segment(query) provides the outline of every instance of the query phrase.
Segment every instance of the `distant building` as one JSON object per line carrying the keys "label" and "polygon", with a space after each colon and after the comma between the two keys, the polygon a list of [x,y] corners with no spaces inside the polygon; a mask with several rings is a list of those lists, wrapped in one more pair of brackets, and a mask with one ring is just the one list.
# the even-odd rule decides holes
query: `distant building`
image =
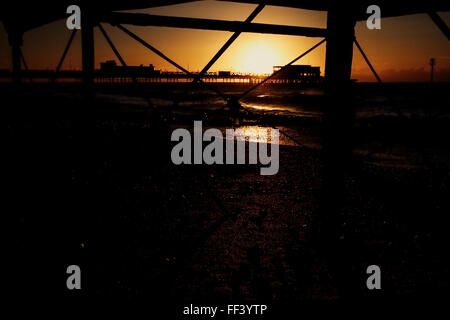
{"label": "distant building", "polygon": [[115,60],[110,60],[100,63],[100,72],[105,75],[122,76],[128,76],[147,77],[156,76],[160,74],[160,70],[155,70],[154,66],[151,64],[148,66],[139,65],[141,66],[117,66]]}
{"label": "distant building", "polygon": [[114,71],[117,66],[115,60],[106,60],[108,61],[102,62],[100,64],[100,70],[104,72],[109,72]]}
{"label": "distant building", "polygon": [[[291,65],[286,67],[278,74],[273,77],[273,79],[294,80],[301,80],[311,82],[317,82],[320,78],[320,67],[315,67],[308,65]],[[274,74],[285,66],[274,66],[273,70]]]}
{"label": "distant building", "polygon": [[231,72],[229,71],[219,71],[218,74],[219,77],[229,77],[231,76]]}

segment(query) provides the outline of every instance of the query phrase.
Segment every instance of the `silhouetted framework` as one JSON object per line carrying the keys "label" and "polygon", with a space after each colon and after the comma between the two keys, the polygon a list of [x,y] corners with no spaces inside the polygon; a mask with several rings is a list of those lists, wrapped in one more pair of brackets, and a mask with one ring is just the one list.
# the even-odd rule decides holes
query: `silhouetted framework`
{"label": "silhouetted framework", "polygon": [[[119,10],[139,9],[185,2],[189,1],[125,1],[111,0],[107,1],[81,1],[82,17],[82,57],[84,89],[87,96],[92,96],[94,72],[94,44],[93,29],[98,26],[122,65],[127,65],[100,23],[110,23],[196,81],[201,82],[204,75],[242,32],[314,37],[325,38],[264,80],[247,90],[237,97],[229,97],[216,88],[213,89],[226,101],[232,98],[238,100],[281,72],[322,44],[326,42],[325,80],[326,102],[323,108],[323,164],[322,206],[316,221],[320,237],[313,237],[325,250],[339,282],[347,278],[338,261],[349,263],[346,259],[352,254],[345,255],[345,249],[339,248],[337,238],[340,223],[339,218],[344,187],[344,172],[351,162],[351,132],[353,116],[351,72],[353,48],[354,42],[379,82],[381,80],[368,58],[355,38],[354,29],[356,21],[367,18],[366,9],[373,1],[352,1],[350,5],[341,1],[299,1],[295,0],[277,1],[232,1],[258,5],[244,22],[178,17],[170,17],[144,14],[115,12]],[[122,25],[122,24],[230,31],[234,33],[198,74],[194,74],[167,56],[153,45],[147,42]],[[30,2],[25,13],[21,8],[25,4],[21,1],[8,7],[2,4],[1,17],[8,34],[12,52],[13,83],[20,84],[21,54],[22,36],[25,31],[64,17],[67,6],[78,1],[61,1],[56,4],[45,1]],[[327,29],[255,23],[250,22],[263,10],[265,5],[271,5],[324,11],[328,11]],[[420,13],[427,13],[445,35],[449,37],[448,27],[435,11],[450,11],[450,2],[425,1],[418,4],[408,1],[378,1],[383,17],[397,16]],[[59,70],[69,47],[73,40],[74,32],[70,39],[56,70]],[[286,134],[290,138],[301,145],[301,143]]]}
{"label": "silhouetted framework", "polygon": [[234,21],[227,21],[207,19],[176,17],[169,17],[146,14],[128,13],[111,13],[100,18],[101,22],[108,22],[114,25],[119,24],[126,24],[140,26],[153,26],[170,27],[209,30],[256,33],[267,34],[290,35],[313,37],[324,37],[326,33],[326,29],[317,28],[301,27],[244,22]]}

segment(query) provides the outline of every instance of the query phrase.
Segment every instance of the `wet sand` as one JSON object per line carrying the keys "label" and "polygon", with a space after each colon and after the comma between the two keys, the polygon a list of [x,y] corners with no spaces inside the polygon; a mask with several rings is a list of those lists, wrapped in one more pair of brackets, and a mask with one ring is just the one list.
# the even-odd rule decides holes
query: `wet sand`
{"label": "wet sand", "polygon": [[[320,130],[316,123],[281,123],[285,129],[305,142],[306,148],[287,143],[280,146],[280,171],[276,176],[260,177],[258,166],[240,166],[174,165],[170,163],[169,127],[153,118],[151,112],[120,105],[106,105],[97,101],[89,105],[80,100],[34,93],[5,104],[3,126],[7,136],[5,175],[7,215],[14,217],[13,252],[16,263],[17,291],[33,297],[34,289],[24,289],[32,275],[27,276],[27,270],[34,261],[41,261],[37,268],[45,277],[36,280],[52,294],[85,300],[108,298],[142,299],[157,307],[159,303],[171,306],[175,310],[186,303],[205,301],[218,304],[234,301],[268,303],[272,305],[321,304],[341,302],[347,299],[379,299],[386,301],[443,297],[449,285],[449,267],[444,263],[445,217],[450,208],[448,195],[450,178],[445,148],[429,147],[427,156],[418,160],[415,152],[401,159],[366,157],[372,146],[355,151],[355,161],[347,175],[339,231],[345,286],[335,277],[332,263],[310,235],[320,207],[321,175]],[[85,275],[82,294],[68,293],[64,288],[65,278],[64,267],[74,261],[80,265]],[[365,289],[365,268],[371,264],[379,264],[383,271],[383,293],[379,294]],[[190,126],[188,117],[171,126]]]}

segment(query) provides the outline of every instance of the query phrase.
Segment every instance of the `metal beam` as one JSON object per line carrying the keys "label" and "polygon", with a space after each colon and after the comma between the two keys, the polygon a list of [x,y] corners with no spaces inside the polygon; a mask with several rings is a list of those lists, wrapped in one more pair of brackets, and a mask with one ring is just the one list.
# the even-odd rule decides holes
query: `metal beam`
{"label": "metal beam", "polygon": [[312,37],[326,37],[326,29],[321,28],[303,27],[243,22],[239,21],[232,21],[192,18],[163,16],[137,13],[125,13],[113,12],[99,17],[100,22],[108,22],[113,25],[124,24],[143,26],[151,26],[170,27],[194,29],[238,32],[242,32],[285,35],[290,35]]}
{"label": "metal beam", "polygon": [[[135,40],[168,62],[189,76],[191,76],[193,79],[197,76],[168,57],[163,53],[138,36],[123,26],[121,25],[117,25],[118,28]],[[213,86],[213,90],[217,93],[225,100],[227,100],[227,96],[223,94],[220,90]],[[203,79],[199,79],[199,81],[203,83]]]}
{"label": "metal beam", "polygon": [[14,84],[20,84],[21,80],[21,59],[22,55],[21,52],[21,48],[23,41],[23,32],[13,30],[9,32],[8,39],[11,47],[12,63],[12,79]]}
{"label": "metal beam", "polygon": [[[222,55],[231,45],[239,36],[241,33],[240,31],[236,31],[228,40],[219,50],[215,55],[201,71],[199,75],[199,77],[200,77],[206,73],[211,67]],[[245,21],[245,22],[249,23],[262,11],[265,6],[264,4],[259,4],[255,9],[249,16]]]}
{"label": "metal beam", "polygon": [[[365,10],[369,5],[376,4],[382,8],[382,18],[402,16],[416,14],[425,13],[429,10],[436,12],[450,10],[450,4],[446,1],[437,0],[419,1],[414,2],[403,0],[391,1],[393,0],[377,0],[375,4],[373,0],[355,0],[346,2],[343,6],[345,10],[350,10],[352,7],[352,13],[357,21],[363,21],[367,19],[368,15]],[[333,5],[337,2],[332,0],[301,1],[297,0],[219,0],[221,1],[241,3],[248,3],[253,4],[258,3],[262,3],[266,5],[317,11],[326,11],[333,10]]]}
{"label": "metal beam", "polygon": [[77,32],[77,29],[74,29],[71,34],[65,48],[58,64],[55,70],[55,73],[53,79],[52,77],[52,82],[54,82],[55,81],[63,63],[68,52],[75,36]]}
{"label": "metal beam", "polygon": [[[100,23],[98,25],[99,29],[108,43],[111,48],[116,56],[119,60],[122,66],[126,67],[127,65],[125,61],[122,57],[112,41]],[[134,76],[133,79],[135,79]]]}
{"label": "metal beam", "polygon": [[383,83],[382,82],[379,76],[368,58],[360,45],[356,38],[353,40],[364,59],[367,64],[376,78],[379,83]]}
{"label": "metal beam", "polygon": [[131,37],[156,54],[174,66],[185,73],[193,77],[195,76],[189,71],[168,57],[163,53],[138,36],[126,28],[121,25],[117,25],[118,28]]}
{"label": "metal beam", "polygon": [[22,49],[20,52],[21,56],[21,59],[25,70],[27,75],[29,76],[29,79],[32,84],[33,80],[31,73],[29,69],[25,58],[23,54],[23,53]]}
{"label": "metal beam", "polygon": [[352,273],[355,262],[352,258],[353,242],[346,238],[342,239],[342,226],[346,219],[344,212],[347,187],[345,177],[351,167],[353,114],[354,110],[351,89],[351,75],[355,19],[352,13],[336,1],[333,8],[329,10],[327,20],[328,35],[327,39],[325,69],[325,102],[323,106],[322,133],[323,140],[322,147],[322,184],[318,221],[318,232],[312,240],[317,242],[319,250],[326,259],[331,277],[337,288],[339,294],[344,299],[351,299],[358,291],[356,276]]}
{"label": "metal beam", "polygon": [[321,206],[319,220],[319,229],[324,240],[328,240],[331,244],[337,239],[340,225],[340,212],[343,203],[344,177],[345,170],[350,166],[351,154],[351,134],[353,111],[351,97],[351,74],[355,20],[354,16],[336,3],[333,9],[328,12],[327,25],[328,30],[325,67],[325,102],[323,106],[323,174]]}
{"label": "metal beam", "polygon": [[[127,65],[125,61],[108,35],[100,23],[99,22],[98,26],[101,32],[113,51],[116,56],[119,60],[122,66],[126,67]],[[153,103],[149,97],[145,96],[144,97],[149,107],[151,108],[159,114],[158,110],[155,107]],[[138,81],[137,79],[133,74],[132,79],[134,84],[137,85]]]}
{"label": "metal beam", "polygon": [[[382,84],[382,81],[378,74],[371,63],[364,51],[355,37],[354,40],[354,42],[364,59],[367,64],[372,72],[376,78],[378,83]],[[398,107],[394,101],[393,102],[389,96],[388,97],[391,101],[392,105],[397,113],[399,117],[404,118],[404,116],[402,112]]]}
{"label": "metal beam", "polygon": [[289,66],[293,64],[314,50],[326,41],[326,39],[324,39],[294,59],[277,71],[273,73],[262,81],[250,88],[240,95],[239,95],[238,99],[240,99],[247,95],[249,93],[269,80],[274,77],[278,74],[283,71]]}
{"label": "metal beam", "polygon": [[450,39],[450,30],[445,21],[435,12],[428,12],[428,14],[431,19],[447,38],[449,41]]}
{"label": "metal beam", "polygon": [[[4,23],[7,29],[9,25],[15,24],[19,21],[23,32],[66,17],[65,9],[70,5],[81,1],[65,0],[56,1],[44,0],[38,1],[26,1],[26,10],[24,10],[24,1],[3,1],[0,5],[0,18]],[[382,8],[382,18],[387,17],[421,13],[426,13],[426,11],[432,11],[437,12],[450,10],[450,5],[448,1],[437,0],[419,1],[414,2],[408,1],[377,0],[376,4]],[[104,13],[112,11],[127,10],[135,10],[181,3],[188,2],[194,2],[187,0],[129,0],[125,1],[117,0],[98,0],[94,1],[89,1],[89,5],[93,8],[95,12]],[[307,1],[291,0],[247,0],[243,1],[225,0],[234,2],[258,4],[262,3],[267,5],[282,6],[292,8],[327,11],[332,3],[337,1],[326,0]],[[373,0],[359,0],[357,1],[348,1],[343,5],[348,10],[351,6],[357,15],[358,20],[367,20],[366,7],[373,4]]]}
{"label": "metal beam", "polygon": [[83,79],[84,93],[86,97],[93,97],[94,71],[95,65],[94,42],[94,26],[92,14],[89,7],[83,11],[82,27],[81,31],[82,45],[82,67]]}

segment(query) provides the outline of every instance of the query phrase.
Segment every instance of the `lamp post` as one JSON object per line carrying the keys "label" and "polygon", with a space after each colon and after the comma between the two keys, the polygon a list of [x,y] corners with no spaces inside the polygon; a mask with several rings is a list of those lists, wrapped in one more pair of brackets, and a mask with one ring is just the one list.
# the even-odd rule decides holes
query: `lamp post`
{"label": "lamp post", "polygon": [[429,63],[431,67],[430,78],[430,83],[433,83],[434,73],[434,67],[436,63],[435,60],[435,58],[431,58]]}

